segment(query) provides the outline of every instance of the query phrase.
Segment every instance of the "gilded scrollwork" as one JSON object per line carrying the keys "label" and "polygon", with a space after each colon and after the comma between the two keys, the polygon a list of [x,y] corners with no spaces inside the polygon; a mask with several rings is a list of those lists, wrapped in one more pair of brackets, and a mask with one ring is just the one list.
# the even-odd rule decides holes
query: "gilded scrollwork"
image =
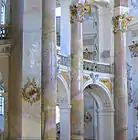
{"label": "gilded scrollwork", "polygon": [[111,93],[112,93],[112,84],[109,79],[100,79],[101,82],[108,88]]}
{"label": "gilded scrollwork", "polygon": [[27,82],[24,86],[22,90],[22,94],[24,101],[29,102],[31,105],[37,101],[41,100],[40,99],[40,88],[37,84],[35,79],[34,77],[31,81],[29,77],[28,76],[27,81]]}
{"label": "gilded scrollwork", "polygon": [[87,82],[90,78],[89,76],[83,76],[83,83]]}
{"label": "gilded scrollwork", "polygon": [[79,3],[77,3],[70,6],[70,22],[72,23],[79,22],[83,22],[84,18],[84,17],[86,14],[90,14],[91,12],[91,5],[84,3],[86,4]]}
{"label": "gilded scrollwork", "polygon": [[129,16],[127,12],[121,15],[116,16],[112,18],[113,26],[114,29],[113,30],[114,33],[119,32],[117,31],[126,32],[127,31],[127,27],[128,21],[129,23],[132,19],[132,16]]}

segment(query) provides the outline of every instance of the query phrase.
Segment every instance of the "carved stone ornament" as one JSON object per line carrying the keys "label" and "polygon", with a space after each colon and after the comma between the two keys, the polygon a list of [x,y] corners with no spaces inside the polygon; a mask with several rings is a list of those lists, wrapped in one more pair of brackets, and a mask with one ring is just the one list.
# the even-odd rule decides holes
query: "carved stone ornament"
{"label": "carved stone ornament", "polygon": [[112,93],[112,84],[109,79],[100,79],[101,82],[108,88],[111,93]]}
{"label": "carved stone ornament", "polygon": [[93,82],[93,84],[99,79],[99,75],[97,74],[91,73],[90,76]]}
{"label": "carved stone ornament", "polygon": [[88,14],[91,14],[91,5],[87,4],[86,5],[86,1],[85,4],[79,3],[74,4],[70,6],[70,22],[72,23],[79,22],[83,22],[84,20],[84,16]]}
{"label": "carved stone ornament", "polygon": [[132,16],[128,16],[128,13],[127,12],[121,15],[116,16],[112,18],[113,26],[114,30],[112,31],[115,33],[119,31],[124,32],[128,31],[127,30],[127,26],[128,22],[132,20]]}
{"label": "carved stone ornament", "polygon": [[84,117],[84,123],[87,124],[91,123],[92,119],[92,117],[90,113],[89,112],[85,112]]}
{"label": "carved stone ornament", "polygon": [[138,57],[138,43],[132,45],[131,46],[130,44],[129,49],[131,53],[131,57]]}
{"label": "carved stone ornament", "polygon": [[37,101],[41,100],[40,99],[40,88],[37,86],[35,78],[32,79],[32,82],[28,76],[27,82],[24,86],[24,88],[22,90],[22,94],[24,101],[29,102],[31,105]]}

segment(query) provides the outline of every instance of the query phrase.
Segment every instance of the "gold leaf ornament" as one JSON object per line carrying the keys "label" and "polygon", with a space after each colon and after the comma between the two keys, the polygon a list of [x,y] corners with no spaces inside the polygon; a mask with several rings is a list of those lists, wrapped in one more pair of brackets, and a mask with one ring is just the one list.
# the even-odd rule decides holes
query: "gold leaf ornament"
{"label": "gold leaf ornament", "polygon": [[31,81],[29,77],[28,76],[27,81],[27,82],[22,89],[22,94],[24,101],[30,103],[31,105],[37,101],[41,100],[40,99],[40,88],[37,84],[35,79],[34,77]]}

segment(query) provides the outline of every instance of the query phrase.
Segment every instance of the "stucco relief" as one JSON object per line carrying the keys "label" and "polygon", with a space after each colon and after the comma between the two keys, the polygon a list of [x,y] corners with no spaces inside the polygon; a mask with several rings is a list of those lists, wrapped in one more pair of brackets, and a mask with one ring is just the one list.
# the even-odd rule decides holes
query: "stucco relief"
{"label": "stucco relief", "polygon": [[129,49],[131,53],[131,57],[138,57],[138,43],[132,45],[131,46],[130,44]]}
{"label": "stucco relief", "polygon": [[68,85],[69,83],[69,79],[68,72],[62,71],[61,72],[62,77],[63,76],[67,83]]}
{"label": "stucco relief", "polygon": [[108,79],[100,79],[101,82],[108,88],[111,93],[112,93],[112,84],[110,80]]}
{"label": "stucco relief", "polygon": [[87,82],[90,78],[89,76],[85,76],[84,74],[83,79],[83,83]]}

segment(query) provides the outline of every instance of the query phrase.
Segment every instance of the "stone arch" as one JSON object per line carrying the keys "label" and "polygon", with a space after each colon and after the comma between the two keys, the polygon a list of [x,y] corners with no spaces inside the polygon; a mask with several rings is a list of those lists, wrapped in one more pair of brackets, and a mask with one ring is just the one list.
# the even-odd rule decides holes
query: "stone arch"
{"label": "stone arch", "polygon": [[[103,93],[105,94],[105,101],[106,99],[109,103],[109,106],[112,108],[114,108],[113,105],[114,107],[112,98],[111,94],[112,95],[110,91],[102,82],[98,81],[95,81],[94,84],[92,79],[88,80],[88,81],[84,83],[84,91],[86,88],[87,87],[90,85],[94,85],[99,87],[100,90],[100,88],[103,89]],[[102,104],[103,98],[101,97],[100,99],[100,94],[98,97],[95,93],[94,95],[93,92],[91,93],[94,98],[98,101],[99,101],[99,107],[102,108],[103,108],[103,102]]]}
{"label": "stone arch", "polygon": [[[98,106],[97,111],[98,127],[98,140],[103,140],[107,139],[114,140],[114,107],[111,94],[107,87],[99,81],[92,82],[94,81],[90,80],[84,84],[84,94],[88,94],[96,101]],[[109,129],[110,127],[110,131]],[[108,133],[107,131],[108,129]],[[85,96],[84,97],[85,99]]]}
{"label": "stone arch", "polygon": [[59,74],[57,77],[57,102],[60,104],[64,104],[69,102],[69,93],[68,95],[69,91],[68,86],[66,81],[63,76]]}

